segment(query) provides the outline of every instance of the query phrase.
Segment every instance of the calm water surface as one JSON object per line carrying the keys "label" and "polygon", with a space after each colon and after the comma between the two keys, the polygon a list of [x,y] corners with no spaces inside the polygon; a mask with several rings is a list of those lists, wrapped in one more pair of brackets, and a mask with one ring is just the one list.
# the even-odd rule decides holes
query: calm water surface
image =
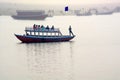
{"label": "calm water surface", "polygon": [[[24,20],[26,21],[12,19],[10,16],[0,16],[0,80],[120,80],[120,14],[112,14],[114,15],[90,16],[81,17],[73,16],[56,16],[52,18],[48,18],[44,21],[38,21],[32,20],[34,21]],[[53,25],[60,28],[61,32],[64,34],[68,34],[68,29],[69,25],[71,25],[73,31],[76,36],[74,39],[69,42],[64,42],[42,43],[33,43],[29,44],[21,43],[14,35],[14,33],[23,34],[24,34],[24,28],[27,26],[31,26],[34,24],[39,24],[48,25],[52,26]]]}

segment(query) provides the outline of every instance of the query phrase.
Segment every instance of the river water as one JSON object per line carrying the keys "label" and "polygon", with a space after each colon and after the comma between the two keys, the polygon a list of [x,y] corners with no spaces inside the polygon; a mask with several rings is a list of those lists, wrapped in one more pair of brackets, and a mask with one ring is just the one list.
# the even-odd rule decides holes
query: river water
{"label": "river water", "polygon": [[[13,19],[9,16],[0,16],[0,80],[120,80],[120,14],[118,13],[112,15],[86,16],[55,16],[51,18],[47,18],[47,19],[43,21],[35,20],[15,20]],[[68,34],[68,28],[70,24],[72,27],[73,32],[76,36],[75,38],[68,42],[63,42],[41,43],[28,43],[30,44],[21,43],[14,35],[14,33],[21,34],[25,34],[24,30],[26,26],[31,26],[34,24],[38,24],[47,26],[48,25],[50,26],[54,25],[56,27],[60,28],[61,32],[64,34]]]}

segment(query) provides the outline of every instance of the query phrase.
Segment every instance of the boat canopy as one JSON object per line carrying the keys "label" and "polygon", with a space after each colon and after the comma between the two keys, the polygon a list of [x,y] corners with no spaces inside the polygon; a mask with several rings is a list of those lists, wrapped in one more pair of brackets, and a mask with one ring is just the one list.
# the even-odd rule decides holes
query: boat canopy
{"label": "boat canopy", "polygon": [[49,28],[50,29],[42,28],[38,28],[26,27],[25,30],[27,32],[60,32],[59,28],[53,28],[55,29]]}

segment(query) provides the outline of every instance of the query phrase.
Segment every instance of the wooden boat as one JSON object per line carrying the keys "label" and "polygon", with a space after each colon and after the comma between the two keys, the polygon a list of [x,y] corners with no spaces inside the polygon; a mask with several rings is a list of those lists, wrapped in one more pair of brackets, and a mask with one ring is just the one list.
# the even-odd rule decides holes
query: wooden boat
{"label": "wooden boat", "polygon": [[62,34],[59,29],[60,28],[56,28],[52,27],[53,28],[45,27],[47,28],[40,26],[42,27],[39,26],[37,27],[32,27],[34,28],[30,27],[26,27],[25,30],[26,34],[22,35],[15,34],[15,35],[18,39],[24,43],[32,43],[47,42],[57,42],[68,41],[74,38],[76,36],[74,35],[69,34],[71,35],[62,35]]}

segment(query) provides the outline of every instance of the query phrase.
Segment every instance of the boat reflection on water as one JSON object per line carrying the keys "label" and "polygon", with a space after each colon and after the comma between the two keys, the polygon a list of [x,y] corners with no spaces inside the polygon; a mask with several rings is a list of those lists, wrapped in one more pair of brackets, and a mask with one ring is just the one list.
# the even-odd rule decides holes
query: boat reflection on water
{"label": "boat reflection on water", "polygon": [[27,60],[28,64],[28,68],[31,74],[34,79],[32,80],[39,80],[37,79],[42,80],[73,80],[73,52],[72,47],[73,49],[73,43],[75,42],[71,42],[71,41],[69,42],[65,42],[61,43],[57,42],[53,43],[34,43],[26,44],[27,58],[28,58]]}

